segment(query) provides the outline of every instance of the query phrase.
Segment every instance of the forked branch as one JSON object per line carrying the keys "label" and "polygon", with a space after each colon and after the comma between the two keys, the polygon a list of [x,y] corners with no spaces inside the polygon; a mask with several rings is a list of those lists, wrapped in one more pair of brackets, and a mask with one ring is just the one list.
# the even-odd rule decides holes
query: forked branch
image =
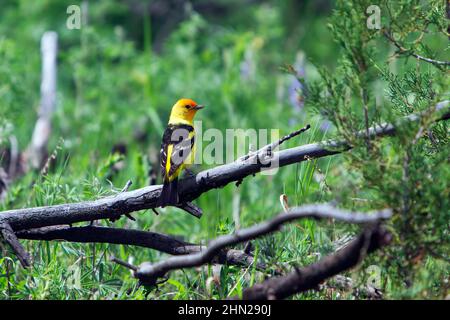
{"label": "forked branch", "polygon": [[[8,223],[14,231],[57,225],[65,225],[79,222],[106,219],[116,219],[125,214],[141,210],[155,208],[161,191],[161,185],[153,185],[139,189],[120,193],[116,195],[92,201],[22,209],[9,210],[0,213],[0,223]],[[212,189],[222,187],[232,182],[239,181],[246,177],[258,173],[266,167],[260,163],[250,163],[243,161],[236,161],[231,163],[205,170],[192,177],[187,178],[180,181],[180,199],[184,203],[194,200],[204,193]],[[274,159],[279,167],[281,167],[311,159],[337,154],[352,148],[346,141],[338,140],[331,140],[322,142],[309,144],[279,151],[273,153]],[[403,118],[396,124],[386,124],[370,128],[369,135],[373,137],[391,135],[395,134],[397,125],[407,122],[418,121],[423,114],[413,114]],[[436,121],[449,119],[450,115],[449,102],[440,103],[440,114]],[[366,137],[365,130],[355,134]]]}
{"label": "forked branch", "polygon": [[[185,255],[200,252],[206,248],[203,246],[183,241],[168,235],[153,232],[129,229],[115,228],[96,226],[91,225],[82,227],[55,226],[37,229],[25,230],[17,232],[17,237],[22,239],[35,240],[43,240],[47,241],[60,240],[82,243],[105,243],[137,246],[157,250],[172,255]],[[214,263],[234,265],[247,267],[253,264],[253,256],[241,250],[229,249],[225,249],[218,252],[212,261]],[[262,263],[259,263],[255,266],[260,270],[265,270],[266,266]]]}
{"label": "forked branch", "polygon": [[[318,262],[302,268],[298,268],[286,275],[277,277],[273,277],[261,283],[249,288],[243,290],[242,299],[247,300],[269,300],[286,298],[294,294],[306,291],[315,288],[325,280],[357,265],[365,256],[390,243],[391,239],[390,233],[378,226],[370,226],[344,248],[331,255],[324,258]],[[240,297],[235,296],[231,299],[239,299]]]}
{"label": "forked branch", "polygon": [[143,263],[134,274],[142,283],[155,284],[159,278],[164,277],[168,272],[173,270],[198,266],[208,263],[224,248],[251,240],[278,230],[284,224],[302,218],[314,218],[318,219],[331,218],[341,221],[359,224],[376,223],[386,219],[390,218],[392,214],[391,210],[383,210],[372,213],[366,213],[350,212],[338,209],[326,204],[319,204],[315,205],[307,205],[290,209],[287,213],[282,213],[272,219],[246,229],[241,229],[230,235],[225,235],[217,238],[211,241],[206,249],[198,253],[177,257],[172,257],[164,261],[155,264],[149,263]]}

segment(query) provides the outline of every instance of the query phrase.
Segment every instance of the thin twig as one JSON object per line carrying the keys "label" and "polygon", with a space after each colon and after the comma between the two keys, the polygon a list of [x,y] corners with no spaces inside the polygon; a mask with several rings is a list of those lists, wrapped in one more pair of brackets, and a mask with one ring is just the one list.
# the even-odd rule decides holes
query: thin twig
{"label": "thin twig", "polygon": [[387,39],[395,45],[401,54],[406,54],[414,57],[420,60],[439,66],[448,66],[450,65],[450,61],[442,61],[424,57],[418,54],[417,54],[410,49],[407,49],[403,47],[400,43],[398,43],[388,31],[385,31],[384,34]]}
{"label": "thin twig", "polygon": [[128,191],[131,185],[132,185],[132,181],[130,178],[126,183],[124,187],[122,188],[121,193]]}
{"label": "thin twig", "polygon": [[240,158],[239,161],[246,161],[250,159],[257,158],[255,157],[259,158],[271,155],[271,153],[283,143],[288,140],[293,138],[310,129],[310,124],[307,124],[306,126],[289,134],[284,136],[280,139],[259,149],[259,150],[254,151]]}
{"label": "thin twig", "polygon": [[112,262],[116,263],[129,269],[133,271],[137,271],[138,267],[135,266],[129,263],[119,259],[113,256],[111,256],[109,260]]}

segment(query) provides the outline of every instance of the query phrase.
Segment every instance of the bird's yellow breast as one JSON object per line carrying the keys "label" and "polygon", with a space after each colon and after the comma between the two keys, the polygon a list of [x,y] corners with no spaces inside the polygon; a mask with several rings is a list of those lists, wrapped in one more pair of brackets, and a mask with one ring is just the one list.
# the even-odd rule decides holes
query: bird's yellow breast
{"label": "bird's yellow breast", "polygon": [[[182,171],[187,167],[191,166],[194,162],[195,158],[196,145],[195,146],[195,140],[194,143],[190,152],[190,153],[182,163],[172,175],[169,174],[171,167],[171,159],[173,148],[173,144],[169,144],[167,148],[167,158],[165,170],[166,172],[166,176],[170,182],[177,178]],[[195,135],[195,131],[193,129],[190,133],[189,131],[188,139],[192,139]]]}

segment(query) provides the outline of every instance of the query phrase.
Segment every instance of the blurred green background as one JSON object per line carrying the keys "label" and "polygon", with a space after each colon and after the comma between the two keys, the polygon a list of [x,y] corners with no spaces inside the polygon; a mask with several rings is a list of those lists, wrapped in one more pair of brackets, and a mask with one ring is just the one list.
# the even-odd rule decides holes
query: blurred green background
{"label": "blurred green background", "polygon": [[[53,117],[49,152],[58,152],[49,173],[31,172],[13,182],[1,206],[3,210],[87,200],[117,193],[130,178],[133,182],[132,189],[160,182],[158,162],[160,140],[172,105],[178,98],[187,97],[209,106],[196,117],[203,122],[203,128],[216,128],[224,132],[228,128],[278,128],[283,135],[310,123],[313,129],[285,144],[284,148],[322,140],[333,135],[334,127],[326,120],[310,110],[296,90],[302,85],[294,77],[282,71],[282,65],[292,64],[306,81],[319,80],[316,64],[333,70],[342,51],[327,26],[335,1],[262,1],[106,0],[77,2],[71,1],[52,1],[0,0],[0,121],[2,145],[8,146],[8,135],[17,137],[21,151],[29,144],[39,108],[41,67],[40,40],[45,31],[53,30],[59,34],[57,108]],[[210,267],[173,272],[167,282],[159,286],[158,290],[139,287],[129,271],[107,260],[110,255],[138,264],[145,261],[159,261],[167,255],[146,249],[104,244],[79,244],[59,242],[25,242],[35,261],[31,270],[23,270],[11,255],[0,258],[0,298],[5,299],[180,299],[222,298],[240,293],[242,288],[262,279],[264,274],[225,265],[219,271],[219,284],[213,285],[205,280],[217,272]],[[123,218],[115,223],[100,222],[104,224],[160,232],[180,236],[189,241],[206,244],[209,239],[231,232],[239,225],[244,228],[281,212],[279,196],[285,192],[291,205],[337,200],[329,185],[339,188],[341,176],[352,175],[340,165],[340,155],[281,168],[276,176],[257,175],[247,179],[237,188],[233,184],[221,189],[208,192],[195,201],[204,210],[204,217],[198,220],[177,209],[166,208],[156,217],[151,210],[135,214],[136,222]],[[286,227],[281,233],[255,241],[257,257],[272,267],[308,264],[335,250],[337,241],[355,233],[357,229],[327,222],[304,221]],[[67,7],[73,4],[81,5],[82,13],[81,30],[66,28]],[[316,291],[294,296],[301,299],[351,297],[351,293]],[[385,41],[376,45],[381,62],[392,49]],[[369,264],[347,275],[363,283],[369,274],[362,272]],[[381,104],[385,98],[381,80],[373,83]],[[386,288],[388,297],[396,297],[397,290]],[[388,282],[389,274],[382,273],[383,280]],[[368,194],[356,194],[355,199]]]}

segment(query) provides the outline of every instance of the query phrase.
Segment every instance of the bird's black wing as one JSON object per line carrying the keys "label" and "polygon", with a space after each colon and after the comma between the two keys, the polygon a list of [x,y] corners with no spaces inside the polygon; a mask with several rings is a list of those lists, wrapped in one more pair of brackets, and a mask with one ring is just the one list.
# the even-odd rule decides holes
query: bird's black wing
{"label": "bird's black wing", "polygon": [[[180,166],[187,158],[191,152],[194,145],[195,138],[193,134],[191,134],[194,130],[193,126],[187,125],[182,124],[180,125],[168,125],[164,133],[162,141],[160,154],[161,158],[161,171],[164,178],[166,178],[166,173],[169,176],[173,175]],[[168,174],[166,171],[168,146],[171,144],[173,145],[172,150],[170,157],[170,168]]]}

